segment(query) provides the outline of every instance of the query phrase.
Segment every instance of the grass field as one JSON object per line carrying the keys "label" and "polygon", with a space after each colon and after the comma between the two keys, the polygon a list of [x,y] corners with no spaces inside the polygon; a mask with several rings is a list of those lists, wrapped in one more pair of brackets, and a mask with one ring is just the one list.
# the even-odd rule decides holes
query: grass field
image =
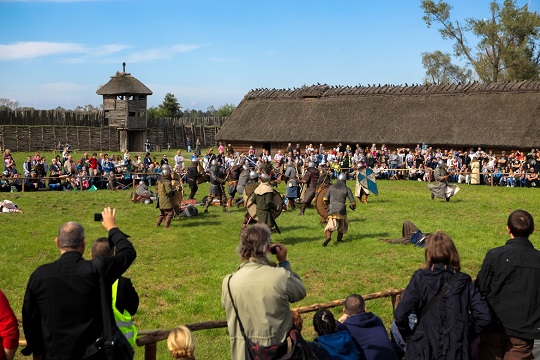
{"label": "grass field", "polygon": [[[239,263],[236,250],[244,211],[234,209],[224,214],[219,207],[211,207],[209,213],[190,219],[174,219],[169,230],[155,227],[158,212],[154,205],[132,204],[129,200],[130,191],[101,191],[91,192],[49,192],[1,193],[2,199],[11,199],[25,212],[21,214],[0,214],[0,287],[5,293],[19,319],[26,284],[29,276],[38,265],[56,260],[60,254],[53,243],[59,227],[65,221],[78,221],[85,227],[88,244],[106,234],[100,223],[93,222],[93,214],[108,206],[116,208],[118,226],[131,237],[139,256],[125,275],[131,278],[141,298],[140,308],[134,320],[139,329],[168,329],[180,324],[224,319],[225,314],[220,304],[221,282],[225,275],[234,271]],[[409,181],[379,181],[379,196],[369,196],[369,204],[359,204],[355,212],[349,212],[350,226],[342,244],[331,243],[323,249],[324,232],[315,209],[308,209],[305,216],[299,217],[296,212],[284,213],[276,220],[283,234],[273,234],[273,241],[283,243],[288,247],[290,264],[301,277],[307,289],[307,298],[292,306],[304,306],[343,298],[352,293],[366,294],[406,286],[412,273],[423,264],[423,250],[411,246],[391,245],[377,241],[381,238],[400,237],[402,220],[410,219],[424,231],[444,230],[453,238],[460,253],[463,271],[475,277],[485,254],[491,248],[502,245],[508,238],[505,228],[508,213],[519,208],[528,210],[536,220],[540,220],[540,192],[536,189],[461,185],[461,191],[448,203],[438,199],[431,201],[426,183]],[[227,329],[196,331],[196,357],[202,359],[229,359]],[[393,318],[390,298],[367,302],[368,310],[380,315],[388,326]],[[310,313],[304,316],[304,334],[307,339],[313,339]],[[164,343],[158,344],[158,359],[170,359]],[[202,184],[195,198],[200,199],[207,194],[208,184]],[[25,154],[17,154],[16,158],[20,171]],[[143,359],[143,348],[137,350],[136,359]],[[538,248],[538,236],[534,233],[531,239]],[[282,183],[277,189],[283,194],[285,189]],[[341,309],[335,308],[334,313],[339,314]],[[347,183],[353,188],[353,180]]]}

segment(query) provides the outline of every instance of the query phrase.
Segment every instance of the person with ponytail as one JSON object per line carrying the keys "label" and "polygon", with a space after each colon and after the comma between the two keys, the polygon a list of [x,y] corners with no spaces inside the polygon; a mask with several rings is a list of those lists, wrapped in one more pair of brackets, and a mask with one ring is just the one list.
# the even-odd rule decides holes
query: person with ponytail
{"label": "person with ponytail", "polygon": [[170,331],[167,341],[167,347],[170,352],[173,359],[195,360],[194,354],[195,342],[192,332],[185,326],[179,326]]}

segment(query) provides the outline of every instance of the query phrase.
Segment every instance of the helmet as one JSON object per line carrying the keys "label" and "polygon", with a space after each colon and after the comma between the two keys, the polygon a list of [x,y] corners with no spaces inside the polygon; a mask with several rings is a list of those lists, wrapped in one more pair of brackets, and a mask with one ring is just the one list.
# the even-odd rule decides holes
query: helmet
{"label": "helmet", "polygon": [[443,168],[443,170],[446,166],[445,162],[443,160],[439,160],[438,162],[438,166],[439,168]]}
{"label": "helmet", "polygon": [[249,178],[253,180],[258,179],[258,175],[257,172],[252,170],[249,175]]}
{"label": "helmet", "polygon": [[347,179],[347,175],[344,173],[340,173],[337,178],[337,180],[342,181],[346,181]]}
{"label": "helmet", "polygon": [[248,171],[249,170],[249,166],[246,164],[245,163],[242,167],[243,170]]}
{"label": "helmet", "polygon": [[263,172],[261,172],[260,177],[261,182],[266,183],[268,183],[270,180],[270,176],[267,174]]}
{"label": "helmet", "polygon": [[161,169],[162,170],[161,175],[165,177],[170,176],[171,172],[171,169],[169,165],[164,164]]}
{"label": "helmet", "polygon": [[308,163],[308,168],[314,168],[315,167],[315,163],[311,161]]}
{"label": "helmet", "polygon": [[217,159],[213,159],[210,164],[212,166],[217,166],[218,164],[218,163]]}
{"label": "helmet", "polygon": [[144,185],[145,183],[142,179],[139,183],[139,185]]}
{"label": "helmet", "polygon": [[287,166],[290,167],[294,166],[294,165],[293,161],[288,161]]}

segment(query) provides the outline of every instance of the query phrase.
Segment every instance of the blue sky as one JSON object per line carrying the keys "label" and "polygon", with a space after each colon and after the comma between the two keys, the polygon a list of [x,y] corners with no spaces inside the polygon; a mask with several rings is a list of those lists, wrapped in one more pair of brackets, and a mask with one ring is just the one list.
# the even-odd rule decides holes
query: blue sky
{"label": "blue sky", "polygon": [[[292,88],[319,83],[333,85],[401,84],[421,83],[424,76],[420,53],[437,50],[451,52],[452,43],[441,39],[436,27],[428,28],[423,21],[420,0],[274,0],[270,1],[152,0],[26,0],[0,0],[0,97],[18,101],[20,105],[49,110],[58,106],[70,109],[88,104],[99,105],[103,100],[94,92],[127,63],[127,70],[155,93],[149,97],[149,106],[159,106],[166,93],[174,93],[183,109],[205,110],[212,105],[216,108],[227,103],[237,105],[248,91],[255,88]],[[468,17],[479,18],[489,17],[489,0],[449,0],[453,7],[452,18],[461,21]],[[531,9],[540,13],[540,0],[517,0],[518,5],[529,4]]]}

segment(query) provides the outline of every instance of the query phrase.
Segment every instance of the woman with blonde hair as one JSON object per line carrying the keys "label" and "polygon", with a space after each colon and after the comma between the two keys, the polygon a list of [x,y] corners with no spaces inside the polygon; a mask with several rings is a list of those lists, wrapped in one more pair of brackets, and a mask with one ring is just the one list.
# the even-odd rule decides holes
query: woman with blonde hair
{"label": "woman with blonde hair", "polygon": [[[427,238],[425,249],[425,266],[414,273],[404,293],[400,302],[394,311],[395,323],[401,335],[406,341],[405,359],[471,359],[471,350],[470,343],[476,334],[480,333],[490,322],[491,318],[487,304],[482,298],[469,275],[460,271],[460,257],[453,241],[448,235],[441,231],[437,231]],[[411,317],[411,313],[416,315],[416,321]]]}
{"label": "woman with blonde hair", "polygon": [[195,341],[193,336],[190,330],[185,326],[180,326],[173,329],[170,333],[167,340],[167,347],[171,354],[174,359],[195,360],[194,353]]}

